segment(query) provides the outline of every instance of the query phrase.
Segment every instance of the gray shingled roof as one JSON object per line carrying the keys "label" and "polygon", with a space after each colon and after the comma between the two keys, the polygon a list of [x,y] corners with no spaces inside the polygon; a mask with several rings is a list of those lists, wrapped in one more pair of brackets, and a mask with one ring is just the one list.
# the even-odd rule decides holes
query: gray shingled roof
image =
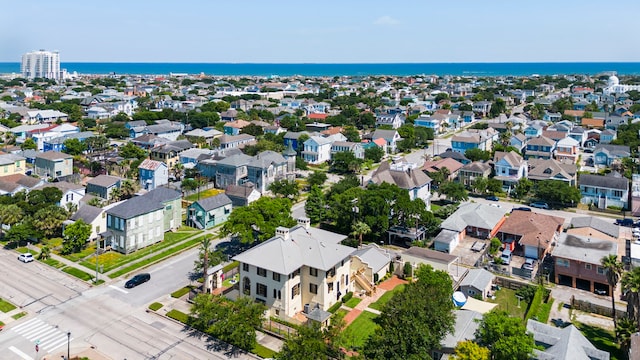
{"label": "gray shingled roof", "polygon": [[391,170],[389,162],[383,162],[380,166],[374,173],[371,178],[371,181],[376,184],[380,184],[384,182],[391,184],[394,184],[403,189],[408,190],[424,187],[433,180],[422,171],[418,169],[414,169],[409,171],[403,171]]}
{"label": "gray shingled roof", "polygon": [[493,229],[504,216],[507,212],[506,209],[494,207],[487,204],[473,203],[464,203],[454,213],[441,223],[441,228],[452,230],[459,232],[463,231],[468,226],[484,229]]}
{"label": "gray shingled roof", "polygon": [[203,199],[196,201],[202,207],[204,211],[210,211],[232,203],[231,199],[230,199],[226,194],[223,193]]}
{"label": "gray shingled roof", "polygon": [[90,184],[102,187],[109,187],[115,185],[117,182],[122,180],[121,178],[113,176],[107,175],[98,175],[98,176],[86,182],[88,186]]}
{"label": "gray shingled roof", "polygon": [[279,153],[273,151],[267,150],[269,151],[264,151],[254,156],[252,160],[246,166],[258,168],[266,169],[273,164],[281,164],[286,163],[286,159]]}
{"label": "gray shingled roof", "polygon": [[536,344],[542,346],[543,350],[534,350],[535,355],[538,359],[545,360],[562,360],[566,359],[579,360],[609,360],[610,354],[595,347],[574,325],[570,325],[564,328],[558,328],[530,319],[527,322],[527,332],[532,333]]}
{"label": "gray shingled roof", "polygon": [[120,218],[129,219],[155,211],[164,209],[164,205],[160,202],[154,200],[145,195],[134,197],[108,210],[107,213]]}
{"label": "gray shingled roof", "polygon": [[492,273],[484,269],[470,269],[460,284],[460,286],[472,286],[478,289],[486,289],[488,285],[492,282],[495,277]]}
{"label": "gray shingled roof", "polygon": [[104,210],[101,208],[89,205],[82,205],[78,210],[71,218],[71,220],[76,221],[82,219],[85,223],[89,224],[103,212]]}
{"label": "gray shingled roof", "polygon": [[373,272],[379,272],[383,268],[387,267],[391,259],[390,258],[389,254],[375,246],[369,246],[355,251],[352,255],[358,257],[363,262],[367,264],[372,268]]}
{"label": "gray shingled roof", "polygon": [[291,273],[304,265],[316,268],[326,272],[342,260],[348,258],[355,249],[339,244],[346,236],[315,228],[306,229],[302,226],[295,226],[289,230],[290,239],[286,240],[280,236],[276,236],[234,257],[239,262],[261,267],[270,271],[286,275]]}
{"label": "gray shingled roof", "polygon": [[600,264],[600,260],[604,257],[612,254],[617,255],[617,243],[613,241],[597,239],[597,238],[568,234],[563,232],[560,235],[556,246],[553,251],[553,256],[561,258],[570,259],[592,264]]}
{"label": "gray shingled roof", "polygon": [[455,261],[458,257],[457,256],[444,253],[424,248],[417,247],[413,246],[403,253],[407,255],[413,256],[427,260],[433,260],[441,262],[451,263]]}
{"label": "gray shingled roof", "polygon": [[625,190],[629,190],[629,181],[627,178],[614,176],[607,176],[587,174],[582,174],[579,178],[579,185],[591,186],[601,188]]}
{"label": "gray shingled roof", "polygon": [[571,219],[570,224],[570,228],[580,228],[589,227],[608,235],[616,238],[620,237],[620,226],[616,225],[610,221],[606,221],[600,218],[591,216],[586,216],[582,217],[575,217]]}

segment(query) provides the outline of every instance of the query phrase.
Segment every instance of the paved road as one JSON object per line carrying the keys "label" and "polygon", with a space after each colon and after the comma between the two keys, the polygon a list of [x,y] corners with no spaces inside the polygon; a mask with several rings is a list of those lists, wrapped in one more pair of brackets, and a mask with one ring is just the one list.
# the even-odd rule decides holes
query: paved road
{"label": "paved road", "polygon": [[[206,341],[191,336],[183,330],[182,326],[162,317],[145,311],[150,302],[187,284],[197,251],[193,249],[146,270],[152,277],[149,282],[133,289],[124,289],[122,279],[94,288],[59,271],[38,263],[23,264],[17,261],[15,252],[0,249],[0,294],[23,308],[29,315],[17,321],[8,324],[0,334],[0,359],[36,359],[35,341],[40,340],[40,352],[36,355],[58,354],[66,352],[67,332],[71,333],[71,353],[79,352],[92,346],[113,359],[222,359],[228,358],[223,352],[210,350]],[[251,358],[241,354],[240,359]]]}

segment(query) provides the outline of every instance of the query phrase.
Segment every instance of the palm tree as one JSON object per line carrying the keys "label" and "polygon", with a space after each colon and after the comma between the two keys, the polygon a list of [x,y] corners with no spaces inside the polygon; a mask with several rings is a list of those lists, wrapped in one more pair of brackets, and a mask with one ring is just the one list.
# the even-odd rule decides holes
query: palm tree
{"label": "palm tree", "polygon": [[627,313],[629,318],[633,320],[637,327],[638,325],[640,303],[640,267],[634,267],[631,271],[624,273],[621,280],[622,288],[623,292],[627,299]]}
{"label": "palm tree", "polygon": [[47,246],[43,246],[39,255],[39,259],[41,260],[45,260],[49,258],[50,258],[51,253],[51,249]]}
{"label": "palm tree", "polygon": [[211,239],[209,236],[205,236],[201,242],[201,248],[200,250],[203,255],[203,292],[208,294],[208,269],[209,255],[211,243]]}
{"label": "palm tree", "polygon": [[617,324],[615,330],[617,341],[624,354],[628,353],[629,346],[630,344],[631,336],[638,331],[638,327],[632,319],[628,318],[621,318]]}
{"label": "palm tree", "polygon": [[184,167],[182,163],[178,162],[172,167],[172,174],[176,180],[181,180],[182,178],[182,174]]}
{"label": "palm tree", "polygon": [[127,179],[122,182],[120,188],[121,193],[121,197],[124,199],[128,199],[132,197],[136,193],[137,189],[136,183],[132,181]]}
{"label": "palm tree", "polygon": [[8,225],[10,226],[20,222],[24,215],[22,208],[15,204],[10,204],[8,205],[0,205],[0,230],[2,227],[2,225]]}
{"label": "palm tree", "polygon": [[361,221],[358,221],[352,225],[352,230],[351,235],[356,236],[359,238],[359,247],[363,245],[362,244],[363,235],[367,234],[371,232],[371,229],[368,224],[365,223]]}
{"label": "palm tree", "polygon": [[617,323],[615,303],[615,298],[614,293],[623,271],[623,266],[622,262],[618,261],[617,255],[611,254],[612,255],[604,256],[601,260],[601,266],[605,269],[608,283],[610,287],[612,307],[613,311],[614,328],[616,327]]}

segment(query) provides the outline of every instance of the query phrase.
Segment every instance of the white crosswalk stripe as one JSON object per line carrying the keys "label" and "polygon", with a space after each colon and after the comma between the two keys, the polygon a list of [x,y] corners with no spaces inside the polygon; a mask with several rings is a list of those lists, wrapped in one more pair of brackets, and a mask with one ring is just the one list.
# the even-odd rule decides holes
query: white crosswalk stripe
{"label": "white crosswalk stripe", "polygon": [[32,319],[24,323],[16,326],[12,330],[32,342],[39,342],[39,347],[46,351],[52,351],[69,341],[73,340],[73,338],[69,339],[67,334],[56,327],[49,324],[39,319]]}

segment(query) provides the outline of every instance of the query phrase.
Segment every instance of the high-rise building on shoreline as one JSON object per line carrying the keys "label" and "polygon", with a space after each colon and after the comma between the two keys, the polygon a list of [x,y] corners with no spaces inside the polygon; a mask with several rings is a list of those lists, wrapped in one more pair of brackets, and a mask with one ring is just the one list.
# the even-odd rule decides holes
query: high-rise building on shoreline
{"label": "high-rise building on shoreline", "polygon": [[40,50],[26,53],[22,56],[21,69],[22,76],[28,79],[39,78],[43,78],[59,80],[63,78],[60,68],[60,60],[58,51],[50,51]]}

